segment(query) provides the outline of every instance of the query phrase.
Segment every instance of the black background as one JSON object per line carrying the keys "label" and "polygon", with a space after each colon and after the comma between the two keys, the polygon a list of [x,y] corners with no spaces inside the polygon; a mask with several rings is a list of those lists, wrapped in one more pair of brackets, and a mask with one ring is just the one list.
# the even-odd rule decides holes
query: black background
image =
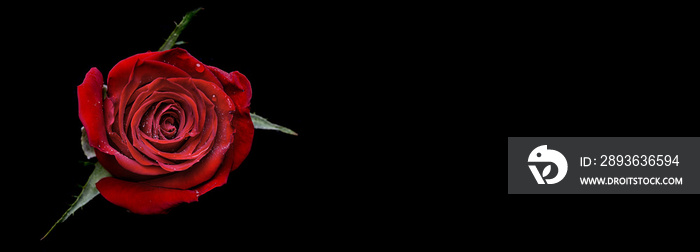
{"label": "black background", "polygon": [[[688,32],[697,23],[696,16],[687,6],[660,5],[644,3],[608,3],[526,4],[504,8],[511,17],[500,26],[504,35],[498,43],[499,49],[505,52],[497,65],[507,91],[497,93],[503,95],[503,112],[488,116],[500,124],[508,136],[609,137],[644,136],[685,137],[698,135],[697,110],[697,37]],[[507,195],[504,204],[495,204],[507,227],[508,237],[523,244],[533,244],[540,239],[546,244],[595,248],[653,249],[692,243],[684,229],[697,226],[697,195]],[[500,192],[507,194],[504,180]]]}
{"label": "black background", "polygon": [[[233,249],[252,244],[259,247],[331,248],[377,244],[395,246],[425,243],[435,247],[464,231],[496,238],[497,244],[531,245],[536,241],[579,241],[582,236],[597,241],[616,241],[631,233],[630,244],[652,240],[661,232],[673,237],[693,223],[695,199],[678,196],[560,195],[510,195],[504,200],[489,193],[505,195],[505,183],[493,183],[493,163],[479,164],[499,157],[485,159],[483,144],[499,143],[487,135],[530,136],[696,136],[696,65],[695,13],[684,13],[685,6],[571,4],[567,5],[531,4],[460,8],[441,4],[313,3],[207,4],[173,3],[154,5],[114,2],[71,6],[63,3],[4,7],[2,42],[7,55],[5,88],[3,133],[8,136],[3,143],[14,148],[4,159],[17,161],[19,169],[7,164],[5,209],[10,209],[11,236],[49,252],[83,243],[102,249],[141,248],[216,248]],[[238,70],[251,80],[253,91],[251,110],[301,134],[296,137],[268,131],[256,131],[252,151],[240,168],[231,174],[227,184],[200,197],[199,202],[177,206],[168,215],[144,216],[131,214],[99,197],[57,227],[45,241],[37,241],[68,207],[91,171],[77,162],[85,160],[78,145],[80,123],[75,89],[91,66],[106,74],[117,61],[140,52],[157,49],[186,12],[200,6],[204,8],[179,38],[189,43],[181,46],[203,62],[228,71]],[[506,243],[497,238],[505,236],[521,241]],[[446,227],[457,232],[443,236]],[[460,218],[447,213],[458,210]],[[426,239],[436,233],[440,240]]]}
{"label": "black background", "polygon": [[533,5],[511,7],[515,9],[519,7],[532,11],[520,13],[512,18],[521,22],[504,23],[505,38],[498,43],[506,54],[497,61],[510,70],[498,75],[504,81],[512,81],[503,97],[505,116],[496,116],[497,121],[507,124],[508,136],[695,136],[697,126],[693,110],[696,105],[694,77],[697,39],[686,31],[693,22],[692,15],[682,11],[682,7],[620,4],[602,5],[593,4],[587,5],[565,4],[554,6]]}
{"label": "black background", "polygon": [[[12,57],[11,64],[18,78],[13,80],[12,94],[22,101],[7,112],[16,123],[5,126],[23,137],[11,141],[16,148],[9,158],[22,164],[13,176],[24,178],[13,181],[8,210],[23,220],[13,229],[20,240],[35,244],[42,250],[53,251],[86,243],[100,249],[136,248],[176,248],[223,246],[228,251],[250,243],[260,248],[277,247],[361,246],[368,241],[384,240],[382,233],[398,225],[397,214],[383,207],[400,198],[396,189],[388,191],[377,183],[387,174],[374,168],[390,165],[378,157],[386,154],[384,140],[372,140],[369,127],[374,126],[373,137],[378,130],[384,139],[396,139],[387,124],[376,127],[379,118],[394,116],[381,109],[382,104],[373,103],[378,93],[397,83],[369,84],[387,80],[379,75],[393,70],[388,67],[378,68],[376,64],[397,53],[380,38],[401,28],[385,22],[373,11],[362,10],[360,18],[354,14],[357,7],[339,5],[327,6],[278,3],[255,5],[241,3],[225,4],[194,4],[174,2],[165,6],[148,6],[143,4],[99,3],[89,6],[43,5],[37,8],[21,7],[14,8],[6,42],[21,55]],[[38,241],[69,206],[92,170],[79,163],[85,160],[79,145],[81,123],[78,119],[76,89],[91,67],[97,67],[105,77],[114,64],[131,55],[158,48],[186,12],[204,6],[178,39],[188,43],[181,46],[202,62],[229,71],[239,70],[251,81],[253,92],[251,111],[296,131],[299,137],[272,131],[256,130],[251,152],[241,166],[230,174],[227,184],[200,197],[198,202],[178,206],[165,215],[143,216],[132,214],[98,196],[65,222],[58,225],[46,239]],[[382,48],[380,55],[370,56],[369,46]]]}

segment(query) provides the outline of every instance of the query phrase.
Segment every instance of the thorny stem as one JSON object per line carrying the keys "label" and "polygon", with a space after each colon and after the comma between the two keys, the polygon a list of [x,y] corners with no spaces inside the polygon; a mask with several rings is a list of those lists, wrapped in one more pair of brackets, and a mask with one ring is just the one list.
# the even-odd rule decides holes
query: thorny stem
{"label": "thorny stem", "polygon": [[158,51],[162,51],[171,49],[176,43],[177,39],[181,33],[186,27],[190,21],[193,16],[198,12],[204,8],[200,7],[190,12],[189,12],[185,15],[181,21],[171,33],[164,43],[158,50]]}

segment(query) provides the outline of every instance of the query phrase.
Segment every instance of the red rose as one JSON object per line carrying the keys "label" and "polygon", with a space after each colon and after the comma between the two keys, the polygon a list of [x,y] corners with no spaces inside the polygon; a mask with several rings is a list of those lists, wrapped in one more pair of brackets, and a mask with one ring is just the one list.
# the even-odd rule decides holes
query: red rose
{"label": "red rose", "polygon": [[94,148],[99,162],[114,176],[101,179],[96,185],[101,194],[110,202],[139,214],[153,214],[164,213],[170,208],[180,203],[197,201],[198,197],[212,189],[226,183],[230,171],[236,169],[247,156],[251,147],[254,130],[249,111],[251,87],[245,76],[236,71],[227,73],[215,67],[205,65],[190,55],[186,50],[177,48],[171,50],[138,54],[125,59],[116,64],[108,74],[106,96],[103,100],[103,75],[95,68],[91,69],[78,89],[79,117],[85,128],[90,145]]}

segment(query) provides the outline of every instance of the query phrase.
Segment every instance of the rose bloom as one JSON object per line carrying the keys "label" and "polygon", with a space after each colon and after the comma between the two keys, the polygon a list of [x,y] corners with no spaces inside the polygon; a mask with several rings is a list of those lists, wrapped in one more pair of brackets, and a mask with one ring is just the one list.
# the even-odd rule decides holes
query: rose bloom
{"label": "rose bloom", "polygon": [[251,87],[246,77],[236,71],[229,73],[212,66],[208,66],[193,57],[184,49],[176,48],[167,51],[142,53],[127,58],[117,63],[107,75],[106,96],[103,95],[103,75],[95,68],[90,69],[83,82],[78,88],[79,117],[86,131],[89,143],[94,148],[98,161],[114,176],[101,179],[96,185],[101,194],[110,202],[138,214],[156,214],[165,213],[172,207],[181,203],[197,201],[199,196],[226,183],[229,173],[238,167],[250,151],[254,130],[249,111]]}

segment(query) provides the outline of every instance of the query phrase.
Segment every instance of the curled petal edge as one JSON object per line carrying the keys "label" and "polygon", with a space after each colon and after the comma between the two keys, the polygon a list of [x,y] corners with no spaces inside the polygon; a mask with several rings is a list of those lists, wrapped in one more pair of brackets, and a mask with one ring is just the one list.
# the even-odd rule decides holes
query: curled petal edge
{"label": "curled petal edge", "polygon": [[167,213],[170,208],[182,203],[189,203],[198,201],[199,192],[195,190],[185,190],[157,187],[141,183],[125,181],[111,177],[100,179],[96,185],[101,194],[109,201],[114,204],[127,209],[133,213],[145,215]]}

